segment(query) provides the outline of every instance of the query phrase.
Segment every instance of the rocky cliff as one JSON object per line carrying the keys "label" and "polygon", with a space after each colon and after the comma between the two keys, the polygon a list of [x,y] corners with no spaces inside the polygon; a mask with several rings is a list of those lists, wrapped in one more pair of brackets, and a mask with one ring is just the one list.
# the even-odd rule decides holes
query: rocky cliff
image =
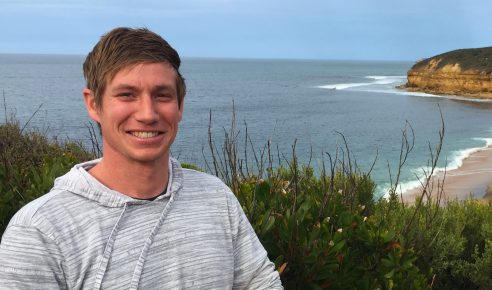
{"label": "rocky cliff", "polygon": [[404,87],[409,90],[414,91],[421,91],[429,93],[438,94],[454,95],[484,98],[492,98],[492,47],[485,48],[463,49],[448,52],[417,62],[408,72],[407,76],[408,82]]}

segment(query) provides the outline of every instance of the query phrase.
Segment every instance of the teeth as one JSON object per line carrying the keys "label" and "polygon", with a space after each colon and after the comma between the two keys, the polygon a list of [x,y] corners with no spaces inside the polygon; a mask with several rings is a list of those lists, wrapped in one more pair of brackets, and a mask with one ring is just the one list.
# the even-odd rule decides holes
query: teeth
{"label": "teeth", "polygon": [[133,132],[129,132],[134,136],[140,138],[149,138],[157,136],[160,133],[156,132],[147,132],[131,131]]}

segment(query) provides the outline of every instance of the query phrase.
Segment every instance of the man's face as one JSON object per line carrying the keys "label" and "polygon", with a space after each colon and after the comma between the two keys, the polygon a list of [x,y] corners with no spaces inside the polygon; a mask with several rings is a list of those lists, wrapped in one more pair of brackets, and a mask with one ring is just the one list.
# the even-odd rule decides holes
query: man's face
{"label": "man's face", "polygon": [[138,162],[138,163],[165,162],[169,156],[169,149],[176,136],[179,123],[182,117],[183,103],[179,107],[176,84],[176,73],[170,64],[162,63],[141,63],[134,66],[127,67],[119,71],[112,80],[107,83],[102,99],[101,109],[97,108],[94,102],[94,96],[90,90],[84,89],[84,95],[86,104],[90,117],[101,125],[104,149],[103,153],[106,160]]}

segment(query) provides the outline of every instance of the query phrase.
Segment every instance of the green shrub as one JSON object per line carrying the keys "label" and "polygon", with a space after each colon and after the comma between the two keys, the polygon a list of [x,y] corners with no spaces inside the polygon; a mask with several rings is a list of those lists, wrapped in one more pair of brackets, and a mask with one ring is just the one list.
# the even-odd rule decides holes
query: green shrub
{"label": "green shrub", "polygon": [[426,228],[415,225],[414,232],[420,231],[424,233],[422,240],[414,245],[418,250],[419,254],[418,263],[422,269],[434,277],[434,284],[437,289],[491,289],[490,284],[486,288],[483,282],[490,278],[490,272],[486,272],[487,267],[477,267],[481,264],[487,264],[487,244],[492,237],[492,206],[488,204],[483,204],[475,200],[467,200],[462,202],[454,201],[449,203],[439,211],[436,217],[436,224],[430,228]]}
{"label": "green shrub", "polygon": [[[492,205],[481,203],[477,200],[451,201],[444,206],[439,206],[435,204],[423,203],[420,207],[397,204],[390,205],[389,201],[382,200],[377,203],[374,217],[382,228],[393,227],[406,242],[406,246],[413,249],[417,258],[414,263],[426,277],[428,285],[432,285],[432,289],[492,289],[487,282],[491,278],[489,268],[491,264],[489,244],[492,236]],[[412,217],[415,221],[407,227]]]}
{"label": "green shrub", "polygon": [[89,153],[79,144],[75,142],[60,143],[49,139],[41,133],[33,131],[23,131],[17,121],[13,120],[0,125],[0,237],[14,213],[30,201],[48,192],[53,185],[54,179],[68,171],[74,164],[91,159],[93,156]]}
{"label": "green shrub", "polygon": [[473,256],[475,263],[469,267],[469,271],[470,279],[481,289],[488,289],[492,288],[492,240],[490,234],[488,239],[487,239],[483,253],[475,252]]}
{"label": "green shrub", "polygon": [[[363,193],[365,197],[374,190],[374,183],[368,178],[361,176],[354,178],[338,172],[332,182],[333,187],[330,191],[330,178],[324,181],[312,175],[312,169],[306,167],[294,174],[295,170],[278,169],[279,175],[272,175],[268,180],[244,179],[236,193],[257,234],[281,273],[281,277],[286,289],[423,289],[425,284],[425,278],[414,263],[416,257],[412,250],[405,247],[393,229],[381,229],[371,217],[366,216],[369,212],[365,204],[354,205],[347,200],[347,195],[351,196],[350,192],[363,188],[372,190]],[[369,203],[374,203],[370,198]]]}

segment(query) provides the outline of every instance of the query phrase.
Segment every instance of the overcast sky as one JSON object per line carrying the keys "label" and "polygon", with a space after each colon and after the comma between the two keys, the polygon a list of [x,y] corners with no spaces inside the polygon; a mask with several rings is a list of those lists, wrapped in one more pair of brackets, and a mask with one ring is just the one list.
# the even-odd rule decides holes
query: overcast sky
{"label": "overcast sky", "polygon": [[43,53],[86,54],[93,46],[101,35],[116,26],[147,27],[163,36],[185,57],[287,58],[304,59],[415,60],[459,48],[492,46],[492,1],[482,0],[277,0],[84,0],[0,0],[0,53]]}

